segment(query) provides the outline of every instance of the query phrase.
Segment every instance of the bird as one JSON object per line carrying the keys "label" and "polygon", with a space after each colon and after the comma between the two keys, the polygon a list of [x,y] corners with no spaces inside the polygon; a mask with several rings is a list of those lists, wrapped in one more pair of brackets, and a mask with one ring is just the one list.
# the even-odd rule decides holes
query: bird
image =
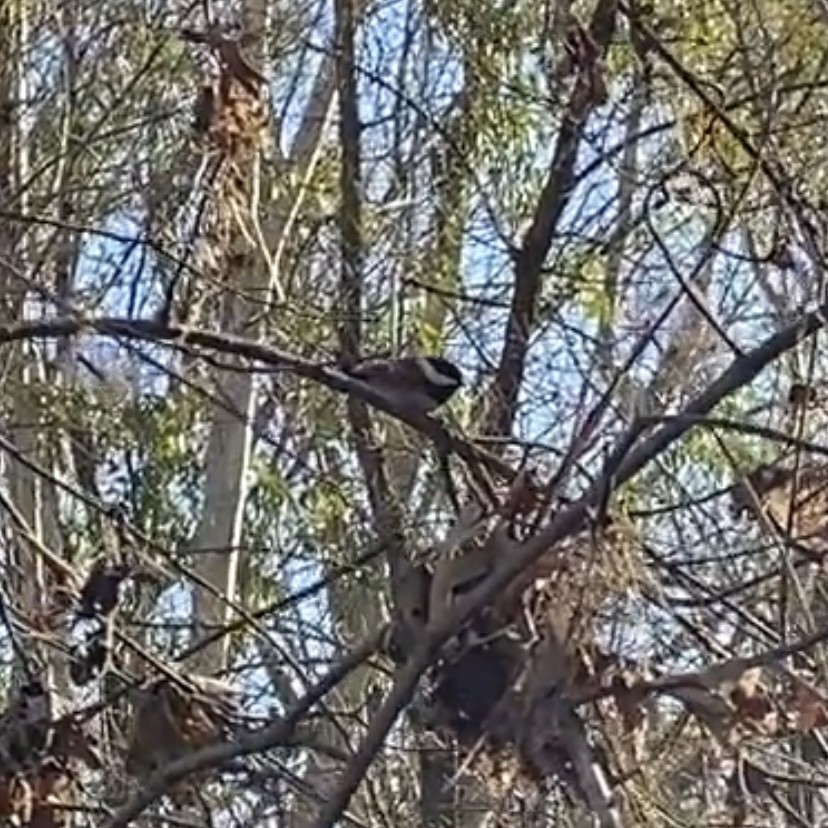
{"label": "bird", "polygon": [[381,395],[390,402],[411,413],[426,414],[445,404],[463,384],[462,373],[456,365],[443,357],[429,356],[392,359],[373,359],[364,361],[344,370],[348,376],[359,381]]}

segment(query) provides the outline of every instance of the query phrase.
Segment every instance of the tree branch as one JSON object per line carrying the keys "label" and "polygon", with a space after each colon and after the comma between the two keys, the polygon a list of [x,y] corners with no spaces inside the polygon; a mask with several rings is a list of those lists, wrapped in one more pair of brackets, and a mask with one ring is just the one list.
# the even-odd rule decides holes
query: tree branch
{"label": "tree branch", "polygon": [[[501,357],[494,381],[488,392],[488,409],[484,433],[506,436],[511,432],[519,389],[522,383],[530,336],[534,323],[543,266],[551,245],[557,224],[570,198],[575,180],[575,169],[583,125],[598,102],[591,87],[582,77],[578,77],[564,115],[550,168],[533,217],[515,261],[515,283]],[[598,0],[590,27],[590,33],[602,56],[606,51],[615,26],[615,0]]]}
{"label": "tree branch", "polygon": [[[444,643],[476,612],[493,600],[518,575],[565,538],[583,528],[590,510],[606,495],[606,489],[623,484],[693,427],[696,416],[704,416],[726,397],[750,382],[768,364],[828,324],[828,303],[772,336],[750,353],[734,360],[715,382],[693,400],[676,420],[665,425],[636,449],[626,453],[627,436],[622,437],[594,485],[578,501],[558,513],[544,529],[503,556],[488,578],[468,595],[460,597],[450,612],[439,615],[428,627],[406,665],[397,672],[393,688],[378,711],[356,756],[343,774],[340,783],[317,820],[316,828],[330,828],[342,813],[401,710],[410,699],[420,677]],[[239,737],[234,743],[220,743],[177,760],[147,782],[143,790],[114,815],[104,828],[122,828],[177,781],[194,772],[221,765],[234,758],[269,749],[287,739],[302,716],[377,647],[378,636],[324,677],[284,718],[260,732]],[[86,320],[59,319],[0,326],[0,343],[29,338],[67,336],[87,329],[110,335],[156,340],[186,339],[190,343],[221,350],[232,349],[247,356],[317,380],[337,390],[348,390],[348,379],[331,378],[326,369],[264,346],[234,337],[143,322],[114,319]]]}
{"label": "tree branch", "polygon": [[69,316],[0,326],[0,344],[29,339],[58,338],[92,332],[105,336],[159,343],[166,342],[179,349],[195,346],[226,354],[240,355],[249,359],[318,383],[340,393],[348,394],[401,421],[428,437],[443,451],[454,453],[473,468],[481,465],[508,483],[514,479],[516,472],[505,462],[447,430],[440,421],[395,405],[377,392],[327,365],[308,361],[289,353],[237,335],[150,320],[107,317],[80,319]]}
{"label": "tree branch", "polygon": [[679,419],[665,426],[632,452],[627,451],[640,424],[634,423],[629,433],[622,436],[606,462],[599,478],[580,500],[558,513],[545,528],[523,544],[517,544],[502,557],[486,580],[474,590],[458,599],[451,612],[438,615],[427,628],[423,638],[408,662],[398,673],[392,690],[372,721],[367,735],[353,761],[343,773],[339,786],[320,814],[313,828],[331,828],[344,810],[398,714],[412,694],[420,677],[445,642],[460,629],[467,619],[494,600],[516,577],[567,537],[582,529],[588,520],[589,511],[601,503],[613,489],[629,480],[692,427],[692,420],[684,416],[705,415],[723,399],[751,381],[767,364],[826,325],[827,304],[805,316],[798,323],[771,337],[751,353],[736,359],[713,384],[688,405]]}
{"label": "tree branch", "polygon": [[305,695],[286,715],[260,731],[241,735],[231,742],[221,742],[197,751],[172,762],[146,780],[139,792],[135,795],[104,824],[103,828],[123,828],[180,780],[196,772],[221,766],[239,757],[262,752],[289,742],[297,725],[309,710],[332,689],[376,651],[382,634],[378,633],[349,653],[316,684]]}

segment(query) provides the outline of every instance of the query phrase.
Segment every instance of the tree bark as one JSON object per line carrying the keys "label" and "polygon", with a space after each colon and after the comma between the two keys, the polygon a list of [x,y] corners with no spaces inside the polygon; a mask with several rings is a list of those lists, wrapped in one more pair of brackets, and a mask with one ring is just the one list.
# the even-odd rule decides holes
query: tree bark
{"label": "tree bark", "polygon": [[[234,600],[239,567],[243,508],[247,489],[245,483],[251,451],[255,401],[255,380],[249,372],[231,370],[217,378],[215,395],[222,404],[214,403],[205,464],[205,497],[200,519],[191,545],[194,550],[206,550],[197,556],[196,572],[222,595]],[[255,255],[246,236],[238,228],[235,235],[236,261],[244,264],[232,274],[238,281],[240,290],[227,298],[229,306],[225,331],[257,338],[261,335],[262,322],[255,320],[262,310],[259,299],[272,295],[285,241],[305,191],[305,183],[315,167],[317,146],[324,129],[333,95],[332,61],[323,57],[306,106],[301,125],[289,155],[288,168],[296,171],[301,186],[295,196],[287,194],[268,207],[262,225],[264,240],[270,251],[270,263]],[[231,615],[223,598],[202,589],[196,589],[193,614],[198,623],[225,624]],[[229,638],[203,649],[194,660],[195,667],[202,672],[214,672],[226,664]],[[249,0],[245,6],[245,27],[247,31],[262,33],[267,30],[267,4],[261,0]],[[256,181],[260,175],[258,158],[251,159],[246,175],[248,182]],[[251,212],[257,209],[254,199],[248,201]]]}

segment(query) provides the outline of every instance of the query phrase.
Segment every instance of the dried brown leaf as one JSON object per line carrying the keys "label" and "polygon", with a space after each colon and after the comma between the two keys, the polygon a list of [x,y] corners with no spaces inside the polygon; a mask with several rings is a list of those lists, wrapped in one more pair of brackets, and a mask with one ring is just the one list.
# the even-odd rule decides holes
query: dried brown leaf
{"label": "dried brown leaf", "polygon": [[761,666],[745,670],[729,694],[730,700],[734,707],[739,720],[759,724],[770,725],[769,717],[773,712],[773,708],[765,687],[761,684],[762,672]]}
{"label": "dried brown leaf", "polygon": [[820,694],[803,684],[798,683],[794,691],[789,708],[794,716],[794,727],[801,732],[806,732],[828,725],[828,705]]}
{"label": "dried brown leaf", "polygon": [[638,730],[643,724],[645,717],[645,712],[643,704],[650,692],[642,681],[642,676],[631,671],[624,671],[613,679],[613,698],[624,728],[625,732],[630,733]]}

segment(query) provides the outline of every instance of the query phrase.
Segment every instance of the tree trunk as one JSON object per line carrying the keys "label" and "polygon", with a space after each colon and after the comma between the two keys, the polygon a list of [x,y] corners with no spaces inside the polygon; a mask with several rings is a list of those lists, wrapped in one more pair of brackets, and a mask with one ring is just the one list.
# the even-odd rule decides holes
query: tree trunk
{"label": "tree trunk", "polygon": [[[194,615],[196,622],[210,625],[226,623],[231,615],[224,597],[232,601],[235,597],[242,531],[242,518],[246,493],[245,479],[250,457],[256,384],[251,374],[231,370],[217,377],[206,459],[204,507],[192,543],[193,550],[207,550],[197,556],[196,572],[220,594],[201,589],[195,592]],[[248,235],[236,224],[232,231],[232,277],[237,280],[238,292],[227,296],[226,332],[256,338],[261,335],[262,323],[256,320],[274,289],[284,243],[304,194],[304,185],[314,168],[318,143],[324,129],[333,94],[332,64],[329,58],[322,58],[302,122],[289,156],[287,166],[301,183],[296,194],[286,194],[267,208],[262,224],[262,234],[270,253],[270,264],[251,246]],[[194,659],[194,667],[201,672],[215,672],[226,664],[229,640],[225,638],[201,651]],[[242,179],[250,185],[243,209],[251,216],[256,209],[253,183],[259,179],[259,160],[257,155],[246,160]],[[266,3],[252,0],[246,4],[246,29],[252,32],[266,32]]]}

